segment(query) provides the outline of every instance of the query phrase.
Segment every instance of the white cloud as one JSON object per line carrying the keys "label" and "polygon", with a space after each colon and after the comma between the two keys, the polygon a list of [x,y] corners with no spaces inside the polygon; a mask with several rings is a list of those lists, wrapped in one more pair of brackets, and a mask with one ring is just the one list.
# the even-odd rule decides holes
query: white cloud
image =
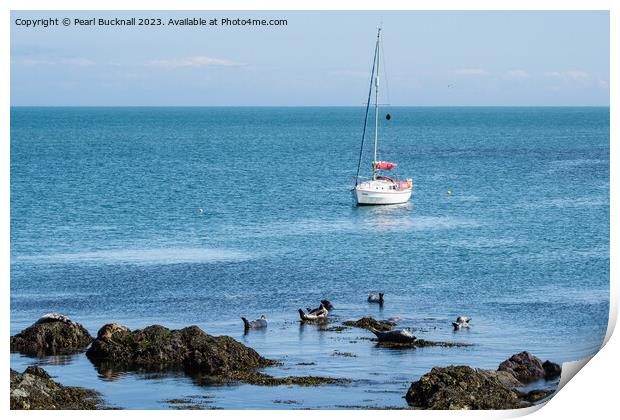
{"label": "white cloud", "polygon": [[582,83],[589,82],[591,77],[588,73],[580,70],[568,70],[564,71],[556,71],[544,73],[549,77],[560,80],[564,82],[577,82]]}
{"label": "white cloud", "polygon": [[514,70],[509,70],[504,76],[505,79],[510,80],[523,80],[527,79],[531,76],[530,75],[527,71],[519,69],[512,69]]}
{"label": "white cloud", "polygon": [[164,60],[149,60],[146,65],[160,67],[170,67],[174,68],[179,67],[197,67],[220,66],[240,66],[244,64],[234,62],[227,59],[222,59],[205,56],[194,56],[185,58]]}
{"label": "white cloud", "polygon": [[462,68],[464,69],[459,69],[453,70],[453,74],[460,75],[464,75],[481,76],[486,75],[489,73],[485,70],[480,68]]}
{"label": "white cloud", "polygon": [[66,59],[60,60],[60,64],[65,64],[79,66],[89,66],[94,65],[97,63],[94,61],[89,59],[83,58],[69,58],[71,59]]}

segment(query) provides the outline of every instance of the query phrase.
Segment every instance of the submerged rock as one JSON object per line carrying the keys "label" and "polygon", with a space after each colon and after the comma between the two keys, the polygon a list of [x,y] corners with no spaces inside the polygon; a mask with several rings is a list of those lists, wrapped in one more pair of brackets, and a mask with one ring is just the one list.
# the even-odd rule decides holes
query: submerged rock
{"label": "submerged rock", "polygon": [[83,351],[86,346],[94,340],[89,333],[82,325],[71,320],[67,317],[63,315],[55,313],[45,315],[32,325],[14,336],[10,337],[10,350],[13,352],[19,352],[27,355],[38,356],[44,355],[67,354]]}
{"label": "submerged rock", "polygon": [[349,379],[314,376],[296,376],[276,377],[256,371],[238,371],[232,372],[225,376],[210,376],[195,378],[196,383],[200,385],[210,385],[225,382],[242,382],[254,385],[267,386],[275,386],[290,385],[303,386],[340,385],[352,382]]}
{"label": "submerged rock", "polygon": [[413,343],[415,347],[468,347],[473,346],[473,344],[461,342],[453,342],[435,341],[420,339],[418,339]]}
{"label": "submerged rock", "polygon": [[503,381],[495,372],[463,366],[449,366],[442,368],[434,368],[411,385],[405,397],[409,404],[423,409],[507,409],[518,408],[522,406],[522,401],[518,394],[505,385]]}
{"label": "submerged rock", "polygon": [[11,369],[10,374],[10,409],[14,410],[27,409],[76,409],[81,410],[102,408],[102,401],[99,394],[95,391],[77,387],[70,387],[64,386],[52,380],[46,371],[39,367],[34,366],[30,366],[21,374]]}
{"label": "submerged rock", "polygon": [[319,324],[319,331],[324,332],[339,332],[337,333],[344,331],[348,329],[348,327],[340,325],[333,326],[329,326],[324,323],[320,323],[322,324]]}
{"label": "submerged rock", "polygon": [[519,380],[526,383],[537,379],[546,378],[550,379],[560,376],[561,370],[560,366],[547,360],[544,365],[540,359],[528,352],[525,351],[514,355],[500,364],[497,371],[505,371],[511,373]]}
{"label": "submerged rock", "polygon": [[370,331],[374,330],[381,331],[390,331],[394,327],[394,323],[389,321],[379,321],[371,317],[365,317],[355,321],[347,321],[343,322],[343,325],[353,327],[361,328],[366,329]]}
{"label": "submerged rock", "polygon": [[97,338],[85,354],[97,366],[104,369],[121,370],[132,370],[141,369],[149,371],[180,370],[203,373],[211,375],[225,375],[233,372],[257,369],[275,364],[275,362],[262,357],[254,350],[227,336],[216,337],[207,334],[197,326],[193,326],[177,330],[171,330],[163,326],[155,325],[134,331],[118,324],[106,324],[99,330]]}
{"label": "submerged rock", "polygon": [[534,403],[551,396],[555,393],[555,390],[540,389],[536,389],[525,393],[518,392],[521,398],[527,401]]}
{"label": "submerged rock", "polygon": [[416,339],[412,342],[405,342],[401,343],[397,342],[381,341],[376,340],[378,346],[387,348],[402,349],[410,348],[427,347],[466,347],[473,346],[473,344],[466,343],[460,342],[453,342],[433,341],[421,339]]}

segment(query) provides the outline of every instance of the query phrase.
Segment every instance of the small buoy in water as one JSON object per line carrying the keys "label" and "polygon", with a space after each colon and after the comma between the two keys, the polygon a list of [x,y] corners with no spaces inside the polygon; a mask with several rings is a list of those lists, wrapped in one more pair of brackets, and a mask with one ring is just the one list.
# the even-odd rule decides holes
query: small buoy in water
{"label": "small buoy in water", "polygon": [[450,190],[448,190],[447,193],[448,196],[451,196],[452,195],[452,191]]}
{"label": "small buoy in water", "polygon": [[201,208],[198,208],[197,210],[199,214],[201,214],[205,211]]}
{"label": "small buoy in water", "polygon": [[385,120],[389,120],[387,121],[391,120],[391,116],[388,112],[388,114],[386,114],[385,118],[387,119]]}

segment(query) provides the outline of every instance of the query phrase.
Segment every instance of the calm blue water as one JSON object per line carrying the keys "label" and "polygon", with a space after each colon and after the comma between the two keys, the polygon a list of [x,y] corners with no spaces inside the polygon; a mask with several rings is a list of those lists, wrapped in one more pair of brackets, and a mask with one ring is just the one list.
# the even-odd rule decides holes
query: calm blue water
{"label": "calm blue water", "polygon": [[[491,368],[521,349],[559,362],[579,359],[597,351],[606,331],[609,303],[609,108],[391,108],[392,119],[385,128],[381,158],[398,162],[401,176],[414,177],[414,199],[406,206],[355,208],[349,192],[356,166],[364,110],[360,108],[13,108],[11,112],[11,333],[18,332],[48,311],[59,311],[84,324],[94,334],[102,324],[115,321],[137,329],[156,322],[173,328],[196,324],[209,333],[230,335],[283,364],[266,372],[276,375],[321,375],[354,379],[350,385],[312,388],[248,386],[202,387],[180,373],[152,377],[131,372],[108,378],[100,375],[83,355],[32,360],[13,353],[10,365],[19,370],[31,363],[43,364],[62,383],[99,389],[110,405],[128,408],[167,408],[166,399],[208,395],[206,407],[243,408],[336,408],[340,406],[403,406],[407,386],[433,366],[459,363]],[[418,337],[476,344],[467,348],[430,348],[402,351],[376,348],[365,331],[326,332],[296,323],[298,307],[315,306],[320,298],[329,298],[337,308],[330,316],[339,321],[370,315],[379,318],[402,316],[402,326],[419,328]],[[265,313],[271,322],[267,331],[244,335],[239,315],[255,318]],[[473,317],[471,331],[452,333],[450,321],[461,313]],[[387,299],[383,309],[366,303],[366,294],[384,290]],[[339,357],[334,351],[353,353],[356,357]],[[368,176],[371,149],[364,156]]]}

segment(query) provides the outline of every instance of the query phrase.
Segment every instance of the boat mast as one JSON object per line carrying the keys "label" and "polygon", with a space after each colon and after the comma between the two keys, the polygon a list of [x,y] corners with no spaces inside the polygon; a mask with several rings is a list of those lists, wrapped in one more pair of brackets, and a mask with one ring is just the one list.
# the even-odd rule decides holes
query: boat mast
{"label": "boat mast", "polygon": [[[357,187],[359,181],[359,177],[364,148],[366,131],[367,132],[369,111],[372,98],[372,87],[374,79],[375,73],[375,65],[377,61],[377,56],[379,43],[376,43],[373,59],[371,72],[371,76],[369,82],[369,86],[367,99],[366,103],[361,145],[360,146],[358,161],[357,171],[355,179],[355,186]],[[373,165],[373,179],[374,177],[374,163]]]}
{"label": "boat mast", "polygon": [[376,168],[378,148],[378,138],[379,116],[379,108],[378,104],[379,96],[379,82],[380,44],[380,36],[381,28],[378,28],[377,38],[376,45],[376,65],[375,88],[375,124],[374,147],[373,172],[373,180],[377,179],[376,178]]}

